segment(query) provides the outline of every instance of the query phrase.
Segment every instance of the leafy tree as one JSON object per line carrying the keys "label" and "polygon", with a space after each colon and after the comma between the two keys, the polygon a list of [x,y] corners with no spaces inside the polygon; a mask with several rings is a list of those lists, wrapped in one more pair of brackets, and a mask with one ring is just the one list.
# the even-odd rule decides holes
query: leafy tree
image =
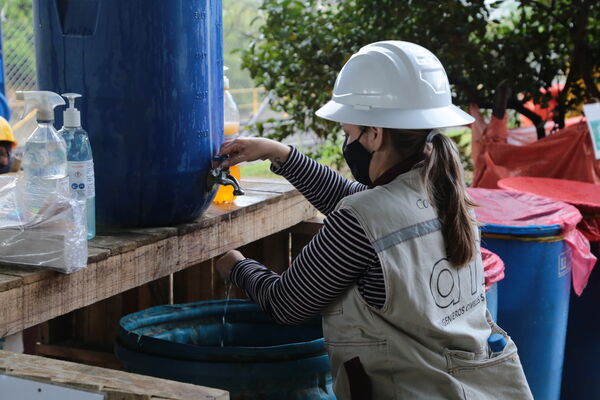
{"label": "leafy tree", "polygon": [[243,54],[243,64],[257,84],[277,94],[272,107],[290,115],[290,119],[276,124],[268,132],[263,124],[258,126],[260,132],[280,139],[298,130],[311,130],[321,137],[328,137],[339,133],[335,125],[314,116],[314,111],[329,99],[336,75],[349,56],[365,44],[379,40],[396,39],[418,43],[431,50],[442,61],[453,87],[454,102],[463,106],[474,103],[483,108],[492,108],[495,91],[500,83],[511,89],[507,101],[508,107],[530,118],[538,128],[538,134],[543,135],[543,118],[523,106],[529,100],[545,106],[551,94],[541,92],[557,82],[564,83],[564,89],[560,92],[555,120],[562,127],[566,113],[592,97],[599,97],[598,86],[600,79],[600,2],[592,0],[499,0],[492,2],[481,0],[312,0],[264,0],[261,9],[265,15],[264,23],[260,28],[260,34]]}

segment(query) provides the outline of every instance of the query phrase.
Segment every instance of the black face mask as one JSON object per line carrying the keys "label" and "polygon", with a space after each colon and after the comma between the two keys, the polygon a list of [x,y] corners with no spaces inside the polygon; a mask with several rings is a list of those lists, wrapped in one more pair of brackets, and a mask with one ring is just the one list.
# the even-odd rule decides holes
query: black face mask
{"label": "black face mask", "polygon": [[369,168],[372,157],[372,154],[358,141],[367,130],[365,127],[361,132],[358,138],[349,144],[347,144],[348,137],[346,137],[343,146],[343,155],[356,181],[369,186],[372,184],[369,174]]}

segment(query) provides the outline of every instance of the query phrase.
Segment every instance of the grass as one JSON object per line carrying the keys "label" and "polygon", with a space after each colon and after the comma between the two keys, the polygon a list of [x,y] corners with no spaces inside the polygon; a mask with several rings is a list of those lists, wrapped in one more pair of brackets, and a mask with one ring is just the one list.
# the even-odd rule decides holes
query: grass
{"label": "grass", "polygon": [[265,178],[276,179],[284,179],[284,178],[271,172],[270,169],[271,161],[256,161],[252,162],[240,164],[240,172],[242,179],[245,177]]}

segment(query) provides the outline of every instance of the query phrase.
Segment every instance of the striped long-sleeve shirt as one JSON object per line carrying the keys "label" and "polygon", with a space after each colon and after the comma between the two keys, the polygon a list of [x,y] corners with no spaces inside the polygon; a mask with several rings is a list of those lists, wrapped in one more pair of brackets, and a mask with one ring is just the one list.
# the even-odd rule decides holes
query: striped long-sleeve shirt
{"label": "striped long-sleeve shirt", "polygon": [[381,264],[361,225],[350,210],[343,208],[335,210],[337,203],[346,196],[368,188],[364,185],[348,180],[332,170],[299,153],[296,149],[292,149],[289,158],[280,169],[272,169],[276,173],[282,175],[300,191],[319,211],[326,215],[323,227],[302,251],[289,268],[280,275],[273,272],[253,259],[247,259],[237,262],[231,272],[231,282],[246,290],[247,294],[278,322],[282,324],[298,324],[320,313],[322,309],[356,283],[361,294],[369,304],[381,308],[385,301],[386,294]]}

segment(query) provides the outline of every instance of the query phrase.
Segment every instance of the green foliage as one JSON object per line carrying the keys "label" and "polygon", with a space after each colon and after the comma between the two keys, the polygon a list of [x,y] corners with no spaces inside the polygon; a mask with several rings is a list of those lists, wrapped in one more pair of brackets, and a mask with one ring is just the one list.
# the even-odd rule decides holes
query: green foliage
{"label": "green foliage", "polygon": [[257,162],[246,163],[240,164],[240,175],[244,178],[252,177],[261,178],[279,179],[283,179],[282,177],[271,172],[270,168],[271,164],[270,161],[255,161]]}
{"label": "green foliage", "polygon": [[256,126],[261,134],[280,139],[294,132],[312,130],[320,137],[335,140],[339,137],[339,128],[334,124],[317,118],[313,112],[329,100],[336,75],[350,55],[366,44],[380,40],[396,39],[418,43],[434,52],[442,62],[453,86],[454,102],[464,107],[473,102],[483,108],[491,108],[496,86],[506,79],[513,93],[508,100],[508,107],[529,116],[538,124],[542,122],[539,116],[527,112],[523,104],[532,98],[537,104],[545,104],[548,99],[539,91],[558,81],[565,83],[565,90],[561,93],[557,122],[562,123],[566,112],[592,97],[600,97],[597,86],[600,79],[600,2],[593,0],[499,0],[495,1],[421,0],[264,0],[261,9],[265,17],[259,35],[243,53],[243,65],[257,84],[276,94],[272,104],[275,110],[289,114],[289,120]]}
{"label": "green foliage", "polygon": [[227,73],[232,88],[250,88],[254,87],[254,83],[248,71],[241,69],[242,62],[240,50],[248,47],[253,39],[258,33],[258,26],[251,23],[258,15],[259,0],[223,0],[223,49],[224,63],[229,69]]}

